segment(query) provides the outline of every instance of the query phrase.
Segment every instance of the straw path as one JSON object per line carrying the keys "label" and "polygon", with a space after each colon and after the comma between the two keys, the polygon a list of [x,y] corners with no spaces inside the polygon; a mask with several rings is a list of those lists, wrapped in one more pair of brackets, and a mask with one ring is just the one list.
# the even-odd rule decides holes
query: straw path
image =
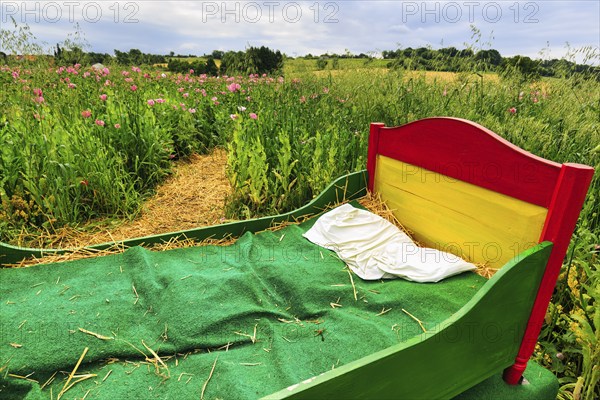
{"label": "straw path", "polygon": [[225,150],[216,148],[211,154],[205,155],[192,154],[187,160],[177,160],[172,173],[157,189],[155,195],[144,203],[139,216],[133,221],[119,223],[112,219],[93,221],[80,227],[70,227],[59,229],[52,233],[39,234],[34,237],[23,234],[14,244],[22,247],[43,248],[81,248],[95,244],[119,241],[126,239],[184,230],[221,223],[225,221],[224,204],[226,196],[231,193],[231,187],[226,176],[227,154]]}

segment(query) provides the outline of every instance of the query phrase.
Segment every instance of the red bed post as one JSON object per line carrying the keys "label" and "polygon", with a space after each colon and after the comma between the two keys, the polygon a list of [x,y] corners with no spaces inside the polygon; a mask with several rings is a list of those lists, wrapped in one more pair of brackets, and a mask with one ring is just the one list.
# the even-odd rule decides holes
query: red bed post
{"label": "red bed post", "polygon": [[549,208],[545,224],[541,234],[540,241],[549,241],[553,242],[553,248],[533,306],[532,310],[515,363],[504,371],[504,380],[509,384],[515,385],[519,383],[528,361],[533,353],[557,279],[583,204],[594,172],[593,168],[585,165],[568,163],[562,165]]}
{"label": "red bed post", "polygon": [[385,123],[370,123],[370,130],[368,146],[367,171],[368,173],[368,182],[367,186],[368,190],[372,192],[373,190],[374,181],[376,164],[376,160],[378,152],[379,138],[379,133],[381,128],[385,127]]}

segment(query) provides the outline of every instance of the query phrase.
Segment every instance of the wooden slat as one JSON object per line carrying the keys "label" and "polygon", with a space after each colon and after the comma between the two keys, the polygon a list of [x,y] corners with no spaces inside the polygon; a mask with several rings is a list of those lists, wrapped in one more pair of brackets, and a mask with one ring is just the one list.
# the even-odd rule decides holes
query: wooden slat
{"label": "wooden slat", "polygon": [[401,223],[412,232],[414,238],[423,245],[451,252],[476,263],[485,263],[492,268],[499,268],[516,255],[538,243],[547,213],[547,209],[514,198],[390,158],[379,155],[377,159],[374,188],[388,204]]}

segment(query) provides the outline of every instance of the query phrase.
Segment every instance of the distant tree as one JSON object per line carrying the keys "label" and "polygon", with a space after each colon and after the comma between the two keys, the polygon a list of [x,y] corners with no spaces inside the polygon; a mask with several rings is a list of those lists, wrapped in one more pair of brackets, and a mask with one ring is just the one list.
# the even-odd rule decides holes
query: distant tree
{"label": "distant tree", "polygon": [[504,59],[503,68],[503,75],[511,74],[516,71],[522,75],[523,79],[527,80],[531,80],[535,79],[539,77],[539,73],[538,68],[539,63],[526,56],[513,56],[515,57],[506,58]]}
{"label": "distant tree", "polygon": [[56,44],[56,49],[54,51],[54,55],[55,59],[60,60],[62,56],[62,49],[60,47],[59,43]]}
{"label": "distant tree", "polygon": [[86,64],[86,55],[81,48],[76,46],[72,46],[68,49],[61,49],[57,43],[57,49],[55,52],[55,60],[57,64],[63,65]]}
{"label": "distant tree", "polygon": [[207,59],[205,67],[206,68],[205,73],[208,75],[214,76],[218,75],[218,68],[213,57],[214,56],[209,56]]}
{"label": "distant tree", "polygon": [[225,75],[231,75],[239,73],[245,69],[244,62],[244,52],[239,51],[237,52],[233,51],[229,51],[223,54],[221,61],[221,65],[219,69],[219,73]]}
{"label": "distant tree", "polygon": [[474,58],[478,61],[482,61],[494,67],[501,65],[503,59],[499,52],[493,48],[489,50],[481,50],[476,53]]}
{"label": "distant tree", "polygon": [[211,54],[212,58],[215,59],[219,59],[219,60],[223,58],[224,54],[224,52],[219,50],[213,50]]}
{"label": "distant tree", "polygon": [[446,48],[443,48],[438,50],[441,54],[446,55],[450,57],[456,57],[459,53],[459,51],[454,47],[450,47]]}
{"label": "distant tree", "polygon": [[138,49],[130,49],[128,56],[129,60],[129,64],[130,63],[134,65],[139,65],[143,64],[144,61],[142,52]]}
{"label": "distant tree", "polygon": [[320,56],[317,60],[316,63],[316,67],[318,70],[322,70],[325,69],[328,63],[328,61],[324,56]]}
{"label": "distant tree", "polygon": [[459,57],[466,58],[473,57],[474,53],[472,49],[468,48],[469,49],[464,49],[459,52]]}
{"label": "distant tree", "polygon": [[129,65],[130,63],[129,54],[125,52],[122,52],[116,49],[115,48],[114,52],[116,60],[117,63],[123,65]]}
{"label": "distant tree", "polygon": [[221,62],[220,73],[229,75],[242,73],[243,74],[263,74],[280,73],[283,67],[283,56],[279,50],[274,51],[264,46],[259,48],[255,47],[250,47],[244,52],[235,52],[231,51],[224,54]]}
{"label": "distant tree", "polygon": [[104,64],[108,64],[111,60],[112,58],[109,54],[105,53],[101,53],[89,52],[85,54],[85,60],[86,60],[85,64],[88,65],[92,65],[98,63]]}

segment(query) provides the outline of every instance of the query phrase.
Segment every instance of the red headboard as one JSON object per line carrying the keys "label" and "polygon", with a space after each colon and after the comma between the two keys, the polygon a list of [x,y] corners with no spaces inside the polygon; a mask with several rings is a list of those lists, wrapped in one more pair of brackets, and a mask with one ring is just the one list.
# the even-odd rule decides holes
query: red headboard
{"label": "red headboard", "polygon": [[[367,165],[369,190],[377,189],[376,180],[377,163],[381,156],[496,192],[547,209],[539,241],[551,241],[554,246],[540,287],[536,299],[515,365],[505,370],[505,381],[514,384],[519,380],[534,349],[552,293],[594,171],[590,166],[571,163],[561,164],[538,157],[512,144],[491,131],[473,122],[455,118],[440,117],[420,120],[398,127],[389,128],[380,123],[371,123]],[[402,181],[395,184],[401,186]]]}

